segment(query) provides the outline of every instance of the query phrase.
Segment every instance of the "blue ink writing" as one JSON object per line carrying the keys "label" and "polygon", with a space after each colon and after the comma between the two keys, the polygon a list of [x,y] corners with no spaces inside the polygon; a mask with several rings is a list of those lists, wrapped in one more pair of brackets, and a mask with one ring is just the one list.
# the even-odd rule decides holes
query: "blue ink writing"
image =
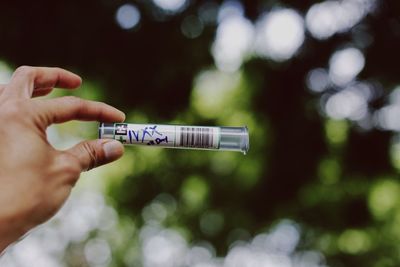
{"label": "blue ink writing", "polygon": [[144,127],[146,128],[142,129],[143,133],[142,138],[142,142],[143,144],[146,134],[150,136],[151,137],[152,137],[152,133],[151,135],[150,132],[146,129],[148,129],[148,127]]}
{"label": "blue ink writing", "polygon": [[156,125],[152,127],[150,127],[148,128],[152,130],[152,134],[151,135],[153,136],[155,132],[156,134],[157,132],[157,134],[162,136],[163,134],[158,132],[156,129],[157,125]]}
{"label": "blue ink writing", "polygon": [[144,144],[145,140],[147,135],[151,140],[147,141],[147,145],[158,145],[164,142],[168,144],[168,138],[166,135],[164,138],[160,138],[164,136],[163,134],[157,131],[157,125],[156,125],[152,127],[145,127],[141,129],[136,131],[134,130],[128,130],[128,136],[130,143],[139,142]]}
{"label": "blue ink writing", "polygon": [[130,141],[130,143],[134,143],[133,142],[132,134],[135,139],[137,143],[139,140],[139,131],[136,132],[132,130],[129,130],[128,133]]}

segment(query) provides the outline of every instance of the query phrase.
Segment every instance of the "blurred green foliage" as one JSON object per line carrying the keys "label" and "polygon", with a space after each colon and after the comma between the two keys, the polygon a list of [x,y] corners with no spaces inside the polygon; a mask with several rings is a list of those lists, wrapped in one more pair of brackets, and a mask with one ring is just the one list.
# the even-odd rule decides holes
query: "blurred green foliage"
{"label": "blurred green foliage", "polygon": [[[237,72],[223,72],[214,66],[210,52],[217,24],[205,25],[202,34],[194,39],[186,38],[180,31],[180,23],[189,16],[196,15],[204,6],[204,1],[192,1],[184,11],[173,15],[160,15],[148,1],[134,1],[142,13],[140,26],[131,30],[121,30],[115,20],[116,9],[127,1],[42,1],[2,3],[1,32],[0,57],[13,66],[24,64],[37,65],[55,65],[75,70],[85,78],[82,88],[76,91],[55,91],[50,97],[73,94],[84,98],[108,102],[126,111],[128,122],[143,123],[147,122],[203,125],[249,126],[251,146],[249,155],[224,152],[206,152],[129,147],[121,160],[99,170],[84,175],[77,189],[96,186],[107,195],[107,200],[119,214],[118,230],[105,236],[112,249],[111,266],[140,266],[140,228],[153,222],[177,231],[190,243],[206,242],[214,247],[217,255],[224,256],[235,241],[246,240],[273,227],[284,218],[298,223],[302,233],[299,249],[320,251],[325,257],[328,266],[398,266],[400,233],[400,146],[395,134],[376,127],[364,128],[353,121],[341,118],[331,118],[319,107],[325,95],[312,92],[306,86],[307,75],[311,69],[327,67],[332,54],[340,47],[358,44],[351,31],[338,34],[327,40],[317,40],[308,35],[298,54],[284,63],[257,57],[249,57]],[[365,28],[374,41],[364,51],[366,64],[360,78],[379,84],[383,93],[370,104],[369,109],[375,112],[387,104],[387,97],[400,80],[398,69],[400,37],[400,30],[385,30],[399,24],[400,7],[397,1],[381,1],[375,13],[366,17],[357,27]],[[242,1],[245,16],[253,20],[264,12],[283,6],[295,9],[303,15],[316,1]],[[58,126],[59,140],[96,138],[97,123],[71,123]],[[81,244],[71,244],[66,252],[65,260],[69,266],[88,266],[80,260],[84,244],[103,234],[96,231]],[[220,1],[207,1],[219,7]]]}

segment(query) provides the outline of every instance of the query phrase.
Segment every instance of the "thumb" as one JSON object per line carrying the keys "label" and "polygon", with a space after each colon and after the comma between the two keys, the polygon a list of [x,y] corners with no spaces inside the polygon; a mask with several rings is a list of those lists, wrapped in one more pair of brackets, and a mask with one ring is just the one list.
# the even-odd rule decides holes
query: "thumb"
{"label": "thumb", "polygon": [[111,140],[97,139],[99,140],[84,141],[76,145],[68,150],[67,152],[75,156],[79,160],[82,170],[82,171],[89,170],[96,167],[109,163],[116,160],[122,156],[124,152],[124,148],[122,144],[115,140]]}

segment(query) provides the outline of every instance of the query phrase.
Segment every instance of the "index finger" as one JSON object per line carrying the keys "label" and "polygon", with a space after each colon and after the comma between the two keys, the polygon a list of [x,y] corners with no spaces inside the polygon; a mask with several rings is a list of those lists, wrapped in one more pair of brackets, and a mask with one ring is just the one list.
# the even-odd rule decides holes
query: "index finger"
{"label": "index finger", "polygon": [[86,100],[77,97],[68,96],[52,99],[38,100],[39,114],[44,121],[44,124],[47,126],[53,123],[60,123],[72,120],[97,121],[114,122],[121,122],[125,120],[125,114],[119,110],[111,106],[101,102]]}
{"label": "index finger", "polygon": [[77,75],[64,69],[58,68],[40,67],[36,67],[22,66],[17,69],[14,73],[9,84],[5,87],[5,93],[11,96],[28,98],[32,97],[34,90],[39,89],[52,88],[57,87],[70,89],[77,88],[82,82],[81,78]]}

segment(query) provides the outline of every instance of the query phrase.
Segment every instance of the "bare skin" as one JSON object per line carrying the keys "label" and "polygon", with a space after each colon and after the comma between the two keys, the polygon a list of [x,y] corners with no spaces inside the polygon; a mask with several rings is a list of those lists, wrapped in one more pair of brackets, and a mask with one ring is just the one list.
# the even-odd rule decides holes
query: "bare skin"
{"label": "bare skin", "polygon": [[31,229],[52,217],[60,208],[67,198],[82,172],[113,161],[121,157],[124,151],[123,147],[118,141],[102,140],[85,141],[65,151],[56,150],[49,144],[46,134],[46,128],[53,123],[61,123],[73,120],[116,122],[122,122],[126,116],[120,111],[104,103],[85,100],[70,96],[51,99],[31,98],[48,94],[56,87],[71,89],[79,87],[81,83],[81,78],[73,73],[57,68],[28,67],[24,66],[17,69],[14,73],[9,84],[0,85],[0,235],[0,252]]}

